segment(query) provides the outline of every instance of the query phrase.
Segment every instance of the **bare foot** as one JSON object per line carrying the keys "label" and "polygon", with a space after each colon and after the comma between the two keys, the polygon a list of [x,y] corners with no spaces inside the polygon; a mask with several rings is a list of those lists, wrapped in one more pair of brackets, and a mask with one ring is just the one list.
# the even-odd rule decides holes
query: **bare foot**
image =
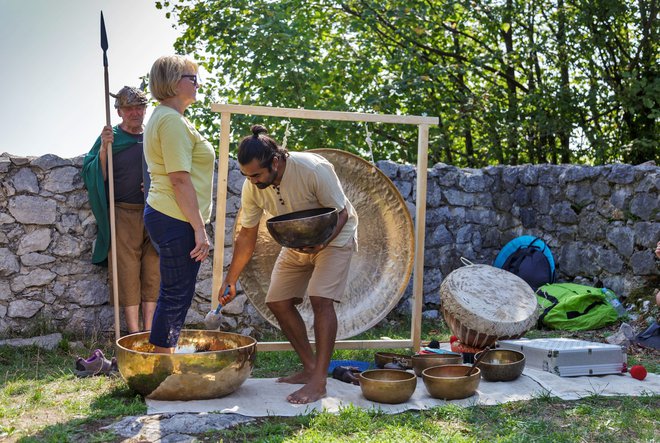
{"label": "bare foot", "polygon": [[314,402],[326,396],[326,391],[325,380],[322,382],[310,382],[300,389],[291,394],[287,397],[287,401],[293,404],[306,404]]}
{"label": "bare foot", "polygon": [[281,377],[277,379],[277,383],[301,384],[306,384],[310,381],[311,377],[309,373],[305,371],[301,371],[301,372],[290,375],[291,376]]}

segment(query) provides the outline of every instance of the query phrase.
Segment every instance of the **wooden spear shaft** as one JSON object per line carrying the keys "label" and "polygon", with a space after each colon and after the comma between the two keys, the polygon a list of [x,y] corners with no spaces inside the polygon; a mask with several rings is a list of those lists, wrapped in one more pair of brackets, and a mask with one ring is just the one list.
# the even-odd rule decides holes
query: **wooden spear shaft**
{"label": "wooden spear shaft", "polygon": [[[111,251],[112,283],[114,310],[115,337],[117,341],[120,337],[119,301],[118,292],[118,276],[117,263],[116,240],[115,207],[114,188],[113,159],[112,144],[108,143],[106,147],[107,157],[107,178],[109,189],[109,214],[111,241]],[[107,55],[108,43],[103,14],[101,10],[100,27],[101,25],[101,45],[103,53],[105,100],[106,126],[111,126],[109,95],[109,80]]]}

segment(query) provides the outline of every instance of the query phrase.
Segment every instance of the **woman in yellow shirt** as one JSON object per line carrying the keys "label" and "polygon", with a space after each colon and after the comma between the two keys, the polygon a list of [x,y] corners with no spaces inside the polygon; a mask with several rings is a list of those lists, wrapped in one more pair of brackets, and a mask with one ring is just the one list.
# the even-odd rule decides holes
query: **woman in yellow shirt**
{"label": "woman in yellow shirt", "polygon": [[160,254],[161,286],[149,341],[155,346],[155,352],[173,353],[194,294],[197,275],[202,261],[209,256],[210,243],[205,228],[210,218],[212,201],[212,188],[215,154],[213,148],[199,133],[184,115],[186,108],[196,101],[198,64],[181,56],[175,55],[161,57],[154,62],[150,74],[150,92],[160,103],[151,116],[145,130],[145,156],[151,180],[149,191],[144,213],[145,224],[153,241],[158,245]]}

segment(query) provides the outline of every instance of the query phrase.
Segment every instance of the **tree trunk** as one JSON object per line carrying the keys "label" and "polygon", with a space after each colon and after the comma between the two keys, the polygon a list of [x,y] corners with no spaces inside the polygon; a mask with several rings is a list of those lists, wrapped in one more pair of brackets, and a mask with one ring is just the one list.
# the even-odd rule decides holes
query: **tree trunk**
{"label": "tree trunk", "polygon": [[568,114],[568,110],[570,107],[571,94],[569,80],[569,64],[566,37],[566,17],[564,4],[564,0],[558,0],[557,6],[558,12],[557,42],[558,48],[558,61],[560,73],[560,88],[558,100],[558,115],[561,124],[558,127],[558,135],[560,143],[561,163],[571,163],[570,141],[571,119]]}
{"label": "tree trunk", "polygon": [[[472,134],[470,102],[471,92],[466,86],[463,72],[464,68],[463,63],[459,60],[456,78],[456,83],[458,87],[459,95],[461,102],[459,108],[460,110],[459,121],[462,128],[465,146],[467,164],[470,168],[475,166],[475,162],[473,140]],[[462,52],[458,33],[454,33],[453,38],[454,50],[456,54],[460,56]]]}
{"label": "tree trunk", "polygon": [[510,164],[514,165],[518,163],[518,138],[519,114],[515,70],[512,64],[511,60],[515,59],[513,40],[513,16],[514,6],[512,0],[507,0],[502,26],[502,34],[504,41],[507,55],[504,68],[506,74],[507,94],[508,105],[506,126],[507,128],[507,147]]}

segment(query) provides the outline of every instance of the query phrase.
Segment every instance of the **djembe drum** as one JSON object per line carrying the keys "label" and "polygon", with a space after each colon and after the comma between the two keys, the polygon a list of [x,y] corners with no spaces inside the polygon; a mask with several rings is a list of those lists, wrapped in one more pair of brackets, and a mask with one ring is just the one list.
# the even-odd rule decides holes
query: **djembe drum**
{"label": "djembe drum", "polygon": [[539,315],[536,295],[530,286],[523,280],[510,272],[487,265],[470,265],[452,271],[443,281],[440,288],[441,310],[445,320],[453,334],[457,336],[462,343],[477,348],[482,348],[492,345],[497,339],[510,339],[519,338],[536,324]]}

